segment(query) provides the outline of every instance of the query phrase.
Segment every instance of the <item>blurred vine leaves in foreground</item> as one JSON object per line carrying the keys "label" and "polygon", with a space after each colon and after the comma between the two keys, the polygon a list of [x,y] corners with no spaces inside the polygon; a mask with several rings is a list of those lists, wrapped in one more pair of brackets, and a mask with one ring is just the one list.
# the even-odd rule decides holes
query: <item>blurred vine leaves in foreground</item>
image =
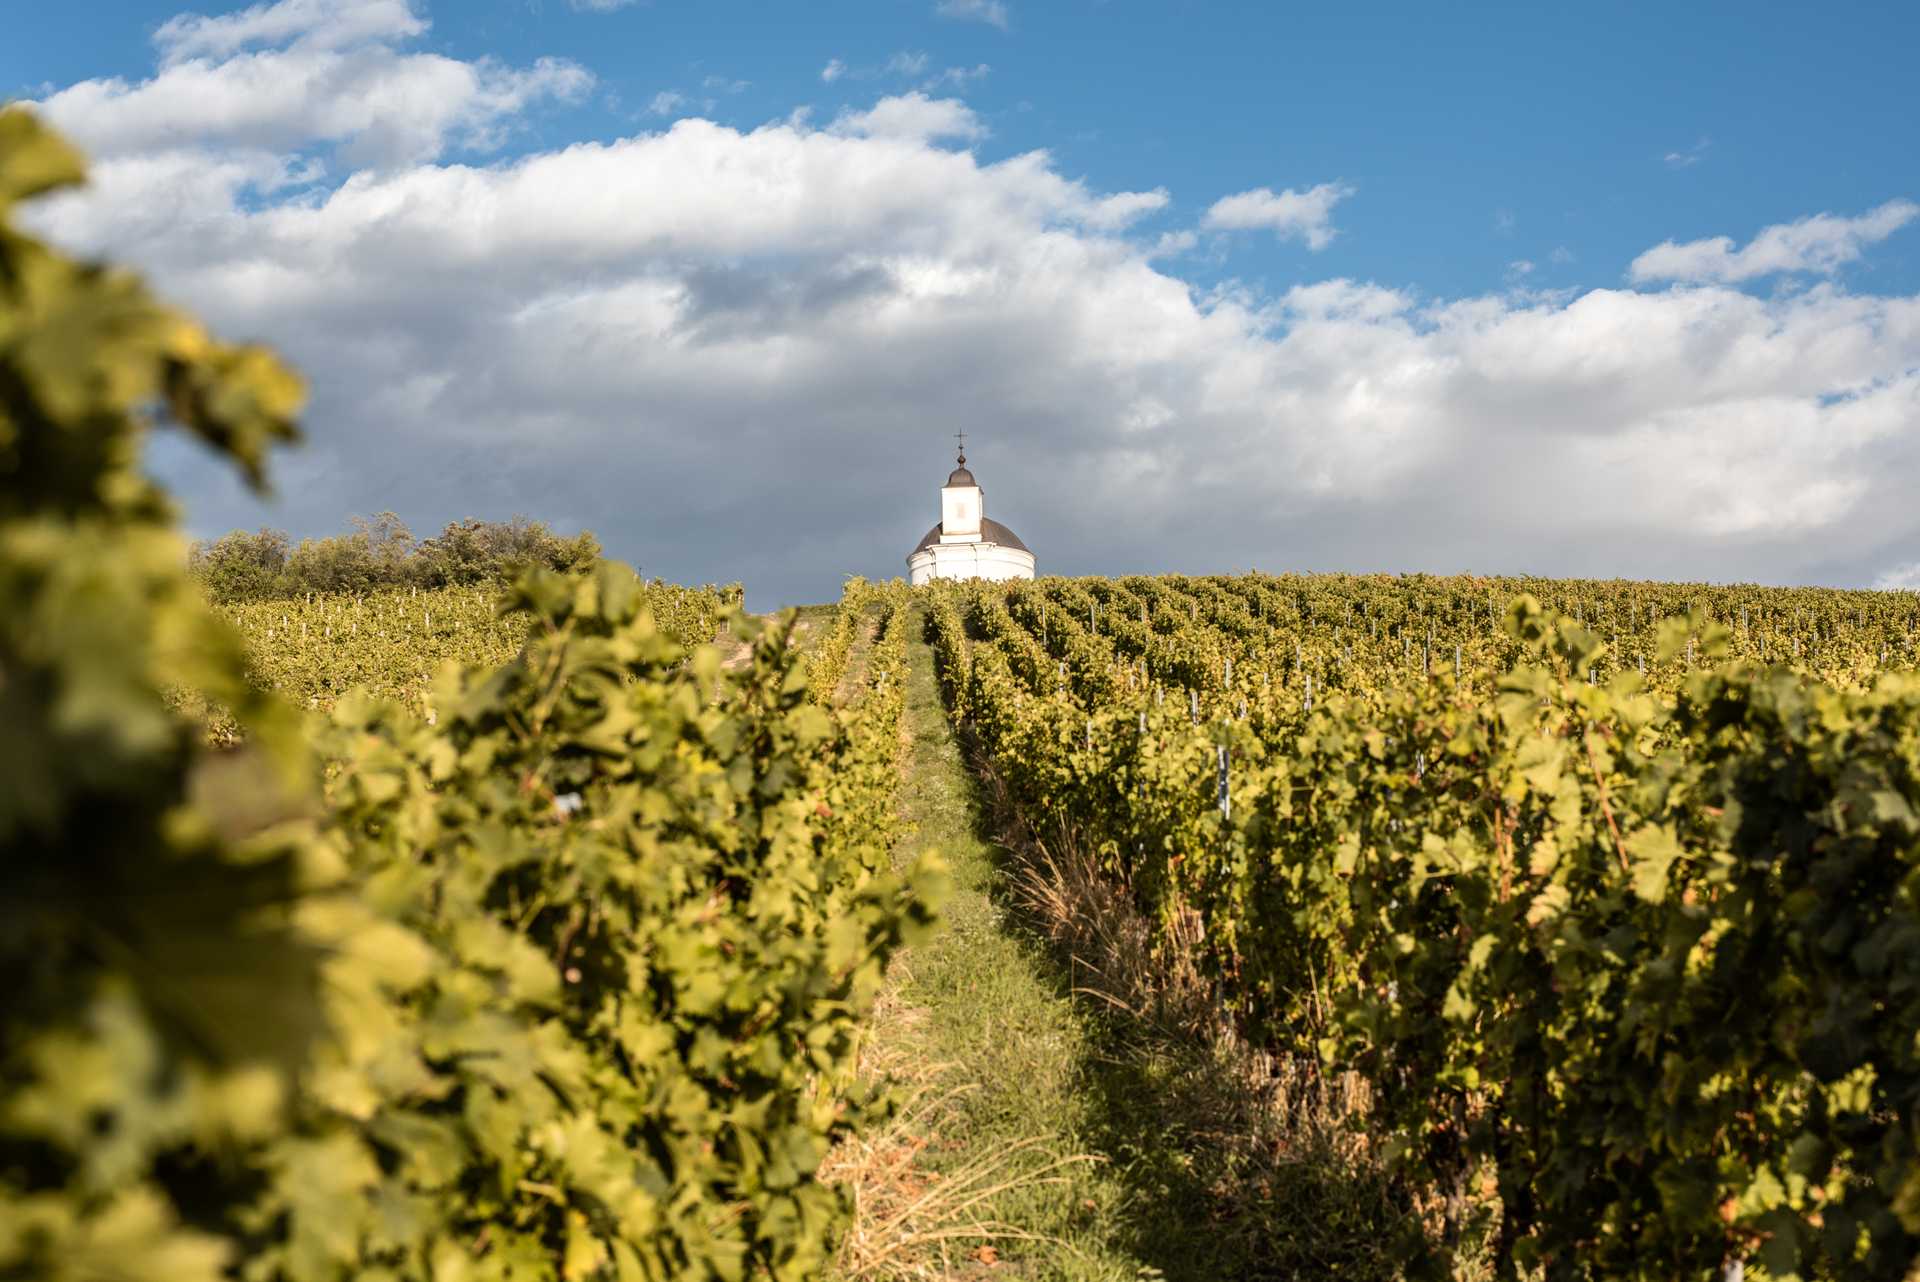
{"label": "blurred vine leaves in foreground", "polygon": [[[313,839],[304,751],[293,715],[247,685],[238,637],[210,613],[188,578],[170,503],[138,470],[142,437],[158,403],[260,485],[268,446],[293,437],[302,384],[264,350],[217,344],[187,317],[159,305],[132,275],[74,262],[12,226],[15,203],[81,181],[80,157],[22,109],[0,110],[0,852],[0,992],[6,993],[0,1065],[0,1274],[193,1278],[214,1276],[231,1249],[217,1237],[188,1229],[151,1171],[157,1156],[189,1145],[205,1155],[267,1134],[319,1022],[317,955],[293,930],[286,906],[328,876]],[[231,707],[254,745],[247,753],[211,758],[165,702],[168,687],[193,687]],[[219,1180],[212,1172],[175,1179],[179,1196]]]}
{"label": "blurred vine leaves in foreground", "polygon": [[[495,670],[443,667],[427,717],[361,691],[341,697],[313,732],[244,681],[242,645],[193,589],[167,500],[136,471],[145,413],[160,404],[260,484],[265,449],[292,436],[300,385],[264,352],[220,346],[122,276],[74,264],[12,230],[0,230],[0,986],[0,1277],[446,1281],[816,1277],[848,1212],[846,1193],[814,1178],[829,1144],[873,1111],[853,1072],[858,1036],[891,952],[928,929],[942,874],[933,860],[894,871],[892,790],[901,700],[890,688],[837,713],[813,705],[783,630],[719,611],[753,647],[746,666],[725,672],[713,646],[687,650],[657,626],[646,590],[628,569],[605,562],[577,577],[530,570],[504,604],[528,624],[521,655]],[[78,179],[78,159],[23,112],[0,114],[0,207]],[[180,687],[233,710],[245,748],[216,754],[163,695]]]}

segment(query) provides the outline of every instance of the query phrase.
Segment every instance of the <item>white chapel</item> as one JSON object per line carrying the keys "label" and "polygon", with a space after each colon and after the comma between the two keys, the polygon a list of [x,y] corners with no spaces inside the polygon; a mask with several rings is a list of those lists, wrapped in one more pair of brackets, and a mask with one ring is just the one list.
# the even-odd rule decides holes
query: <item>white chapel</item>
{"label": "white chapel", "polygon": [[955,467],[941,490],[941,518],[907,558],[911,584],[916,586],[934,579],[975,579],[1006,580],[1035,578],[1035,556],[1009,527],[984,515],[984,493],[967,467],[963,447]]}

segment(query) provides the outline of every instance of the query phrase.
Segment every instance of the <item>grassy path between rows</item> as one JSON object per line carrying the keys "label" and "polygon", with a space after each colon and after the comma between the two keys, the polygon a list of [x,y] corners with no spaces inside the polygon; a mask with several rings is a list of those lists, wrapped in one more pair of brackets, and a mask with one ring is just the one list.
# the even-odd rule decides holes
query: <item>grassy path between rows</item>
{"label": "grassy path between rows", "polygon": [[898,858],[932,847],[947,858],[954,876],[945,932],[899,958],[874,1024],[868,1071],[902,1082],[910,1102],[900,1122],[859,1155],[864,1247],[852,1272],[862,1278],[1213,1279],[1340,1275],[1342,1261],[1302,1259],[1290,1249],[1274,1254],[1265,1222],[1252,1234],[1242,1216],[1221,1217],[1221,1186],[1235,1174],[1202,1132],[1221,1120],[1206,1052],[1155,1039],[1127,1016],[1076,993],[1064,961],[1008,908],[1009,868],[985,829],[977,782],[966,766],[939,697],[930,650],[916,628],[911,648],[900,802],[911,827]]}

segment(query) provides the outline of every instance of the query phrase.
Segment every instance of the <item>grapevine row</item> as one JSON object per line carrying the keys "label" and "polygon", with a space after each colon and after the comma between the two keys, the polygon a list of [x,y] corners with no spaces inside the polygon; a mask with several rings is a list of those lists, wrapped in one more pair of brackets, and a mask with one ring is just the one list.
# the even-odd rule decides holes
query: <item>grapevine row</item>
{"label": "grapevine row", "polygon": [[[1408,1259],[1488,1248],[1508,1274],[1537,1264],[1552,1278],[1711,1276],[1735,1262],[1778,1276],[1902,1277],[1920,1242],[1920,899],[1920,682],[1911,674],[1913,601],[1908,595],[1550,585],[1572,618],[1521,594],[1489,630],[1479,582],[1252,579],[1080,581],[936,589],[930,610],[943,684],[959,717],[1037,832],[1071,832],[1178,942],[1183,913],[1204,923],[1201,962],[1242,1031],[1260,1045],[1367,1078],[1375,1105],[1367,1123],[1437,1221]],[[1801,667],[1758,662],[1801,642]],[[1656,608],[1684,603],[1692,613],[1663,623]],[[1634,663],[1611,648],[1616,624]]]}

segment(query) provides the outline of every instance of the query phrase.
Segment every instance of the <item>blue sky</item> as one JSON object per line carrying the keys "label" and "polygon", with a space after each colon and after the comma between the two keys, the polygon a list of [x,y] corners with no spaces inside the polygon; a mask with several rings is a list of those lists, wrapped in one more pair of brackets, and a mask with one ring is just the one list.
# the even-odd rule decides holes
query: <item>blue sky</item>
{"label": "blue sky", "polygon": [[[353,512],[394,505],[421,527],[493,503],[600,530],[616,550],[687,577],[745,577],[761,599],[819,597],[845,572],[885,573],[913,541],[933,483],[908,462],[957,425],[992,443],[1012,475],[983,471],[994,512],[1027,535],[1047,568],[1093,572],[1185,568],[1508,569],[1862,583],[1920,581],[1920,532],[1879,478],[1915,450],[1913,301],[1920,288],[1920,115],[1910,67],[1920,8],[1888,5],[1488,6],[1349,6],[992,0],[752,4],[661,0],[594,11],[560,1],[283,0],[248,11],[210,8],[201,43],[166,45],[179,4],[111,3],[35,10],[26,37],[0,46],[0,89],[36,100],[126,177],[66,225],[75,243],[128,257],[194,303],[288,348],[316,377],[315,453],[300,497],[262,513],[188,459],[162,455],[202,531],[259,517],[312,534]],[[666,469],[673,492],[652,518],[522,461],[508,481],[471,453],[605,415],[605,404],[560,406],[532,379],[491,400],[484,432],[448,440],[445,397],[368,407],[342,329],[407,310],[364,293],[292,312],[215,289],[237,256],[300,272],[275,208],[313,207],[356,180],[395,192],[472,169],[496,177],[584,142],[628,195],[657,207],[699,201],[684,185],[710,161],[745,170],[789,214],[714,245],[681,228],[615,247],[588,230],[535,238],[575,284],[503,286],[490,302],[520,317],[587,306],[604,337],[640,289],[672,276],[679,317],[646,332],[710,352],[712,300],[754,297],[753,368],[817,331],[781,331],[765,299],[886,275],[857,328],[871,361],[823,365],[742,403],[725,373],[664,365],[627,389],[636,405],[673,404],[608,445]],[[779,555],[750,551],[783,475],[852,453],[881,467],[825,506],[866,523],[807,534]],[[451,67],[503,78],[448,122],[398,144],[330,94],[432,84]],[[418,449],[470,452],[440,489],[355,472],[350,435],[368,414],[419,415]],[[855,226],[867,210],[832,209],[833,185],[895,163],[903,184],[969,162],[828,251],[813,219]],[[993,306],[1063,345],[1031,370],[972,347],[994,331]],[[1616,469],[1551,531],[1523,491],[1591,465]],[[182,160],[164,199],[196,202],[168,226],[129,212],[158,156]],[[193,165],[262,164],[270,152],[299,180],[246,178],[214,198],[194,194]],[[1474,424],[1577,402],[1570,436]],[[923,344],[946,344],[968,377],[904,385],[885,368],[925,369]],[[234,94],[216,112],[164,87],[184,62]],[[446,343],[471,305],[435,275],[409,294],[429,317],[444,287]],[[422,341],[417,362],[457,380],[484,352]],[[1853,346],[1835,363],[1783,382],[1775,366],[1810,362],[1835,325]],[[1633,507],[1661,485],[1660,447],[1687,453],[1689,487]],[[1582,365],[1669,388],[1665,398],[1617,396]],[[990,251],[953,208],[978,197],[999,217]],[[310,137],[271,98],[307,75]],[[679,122],[712,122],[642,154],[619,147]],[[326,233],[363,248],[369,266],[383,243],[361,222]],[[714,425],[778,418],[792,404],[794,425],[769,437]],[[1235,477],[1234,453],[1271,453],[1283,471]],[[1515,345],[1597,355],[1514,365]],[[927,274],[1000,284],[959,297]],[[1140,516],[1118,543],[1104,517],[1119,506]],[[685,496],[726,476],[739,502]],[[1093,200],[1145,193],[1094,215],[1062,183]],[[1462,479],[1493,447],[1497,482]],[[831,149],[840,177],[794,167]],[[1656,368],[1677,341],[1693,364]],[[689,522],[748,533],[703,540]],[[1433,493],[1487,484],[1449,507]],[[757,448],[767,478],[740,478]],[[278,59],[251,81],[241,63]]]}
{"label": "blue sky", "polygon": [[[461,59],[567,57],[593,70],[598,90],[576,106],[543,113],[505,147],[506,153],[628,135],[685,113],[748,128],[809,105],[822,117],[958,70],[987,72],[936,92],[960,94],[991,128],[983,158],[1046,148],[1064,171],[1106,190],[1169,189],[1166,224],[1187,223],[1218,196],[1260,186],[1284,188],[1342,179],[1357,189],[1341,210],[1341,237],[1311,263],[1303,248],[1242,236],[1220,257],[1197,253],[1181,274],[1206,283],[1232,276],[1281,285],[1304,273],[1408,282],[1442,295],[1499,287],[1515,261],[1533,262],[1535,282],[1553,289],[1618,284],[1633,254],[1660,240],[1745,234],[1819,210],[1858,212],[1920,188],[1920,92],[1913,87],[1912,51],[1920,47],[1920,5],[1642,4],[1575,7],[1531,4],[1314,6],[1133,0],[1007,0],[1006,26],[942,16],[917,0],[830,0],[820,3],[658,0],[600,12],[554,0],[444,0],[419,7],[433,22],[423,46]],[[149,34],[183,5],[96,0],[83,6],[40,6],[31,37],[0,48],[0,86],[17,95],[100,75],[143,76],[153,63]],[[1920,284],[1920,235],[1896,239],[1851,271],[1861,288],[1910,293]],[[648,108],[661,93],[684,95],[665,117]],[[828,84],[819,73],[837,59],[849,72]]]}

